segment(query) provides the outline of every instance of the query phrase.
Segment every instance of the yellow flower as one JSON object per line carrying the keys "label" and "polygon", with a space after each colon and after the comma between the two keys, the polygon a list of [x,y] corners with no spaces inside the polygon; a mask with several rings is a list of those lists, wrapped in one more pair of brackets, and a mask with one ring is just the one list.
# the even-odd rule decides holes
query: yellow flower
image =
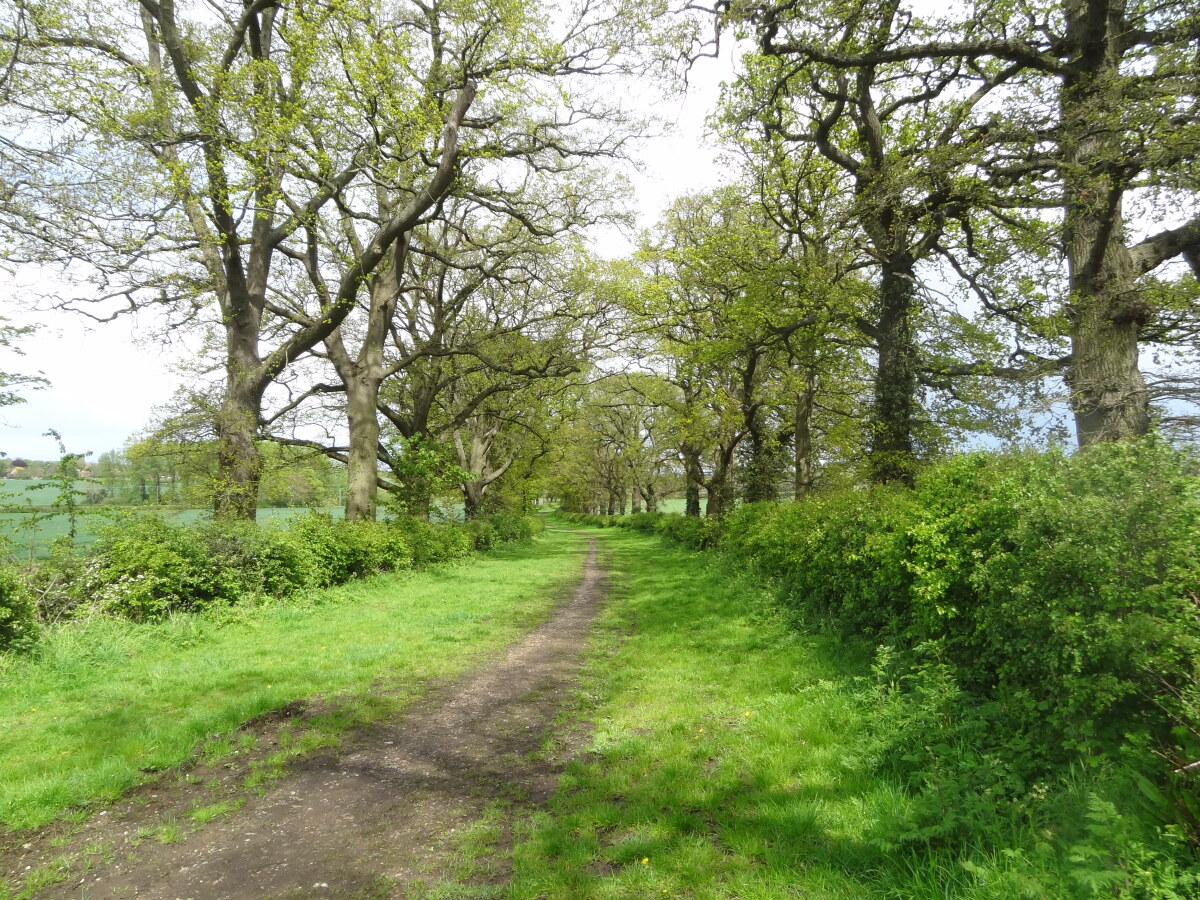
{"label": "yellow flower", "polygon": [[648,865],[649,861],[649,859],[647,858],[643,858],[640,862],[644,865]]}
{"label": "yellow flower", "polygon": [[747,717],[749,717],[753,714],[749,711],[746,711],[744,715]]}

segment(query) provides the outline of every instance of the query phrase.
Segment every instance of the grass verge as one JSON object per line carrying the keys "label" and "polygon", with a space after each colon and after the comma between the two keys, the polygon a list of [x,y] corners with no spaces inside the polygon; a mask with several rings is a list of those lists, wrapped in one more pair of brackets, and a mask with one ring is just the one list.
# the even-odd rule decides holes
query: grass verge
{"label": "grass verge", "polygon": [[[312,595],[305,601],[254,607],[244,606],[141,625],[104,618],[72,623],[45,636],[35,659],[8,658],[0,678],[0,823],[14,830],[40,826],[82,803],[111,801],[127,789],[202,752],[217,752],[223,736],[245,721],[285,705],[319,696],[341,698],[349,708],[369,704],[368,690],[380,683],[404,697],[431,680],[455,676],[482,654],[498,649],[544,618],[582,571],[581,537],[554,531],[533,544],[503,549],[456,566],[377,577]],[[349,728],[362,716],[351,714],[334,718]]]}
{"label": "grass verge", "polygon": [[595,725],[590,751],[570,766],[550,807],[519,824],[513,856],[514,878],[507,895],[515,900],[554,898],[736,898],[740,900],[902,898],[1056,898],[1075,896],[1041,861],[988,844],[934,850],[905,843],[911,800],[898,783],[880,776],[873,749],[868,650],[790,627],[776,616],[760,585],[740,579],[708,557],[666,547],[658,538],[615,529],[596,533],[612,560],[613,595],[596,636],[580,697]]}

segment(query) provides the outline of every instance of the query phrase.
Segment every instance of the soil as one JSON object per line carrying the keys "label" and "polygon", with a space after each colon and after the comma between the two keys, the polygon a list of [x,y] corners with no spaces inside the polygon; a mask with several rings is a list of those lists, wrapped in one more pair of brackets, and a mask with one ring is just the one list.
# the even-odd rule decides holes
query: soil
{"label": "soil", "polygon": [[[554,790],[560,771],[582,735],[556,723],[582,662],[586,637],[606,591],[593,540],[582,583],[549,620],[482,667],[408,705],[399,717],[352,732],[337,748],[300,759],[261,795],[237,790],[249,760],[234,757],[215,767],[196,767],[171,782],[157,782],[68,832],[62,824],[0,854],[4,874],[17,877],[62,854],[72,858],[72,877],[36,895],[47,898],[295,898],[302,897],[361,898],[422,897],[440,881],[469,882],[462,890],[475,896],[507,881],[508,824],[524,809],[543,803]],[[178,842],[162,844],[148,833],[211,799],[215,788],[245,800],[239,809],[185,834],[192,821],[182,817]],[[491,842],[483,859],[464,857],[459,838],[482,819],[493,823]],[[312,712],[297,704],[249,726],[266,747],[283,721]]]}

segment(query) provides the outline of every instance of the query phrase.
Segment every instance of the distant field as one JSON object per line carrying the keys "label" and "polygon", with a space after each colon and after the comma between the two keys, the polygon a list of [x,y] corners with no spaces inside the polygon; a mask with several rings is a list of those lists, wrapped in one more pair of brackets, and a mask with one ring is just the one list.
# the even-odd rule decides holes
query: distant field
{"label": "distant field", "polygon": [[[54,502],[57,495],[57,488],[54,483],[47,480],[18,480],[0,479],[0,505],[20,505],[47,506]],[[84,482],[76,482],[77,487],[81,486]]]}
{"label": "distant field", "polygon": [[[11,542],[8,554],[22,558],[47,556],[50,543],[56,538],[65,535],[69,532],[69,521],[65,515],[56,515],[49,517],[12,512],[0,514],[0,538]],[[103,515],[92,508],[84,507],[77,526],[76,544],[85,546],[95,541],[95,528],[105,522]],[[161,512],[169,521],[190,525],[211,518],[211,511],[195,509],[175,510],[147,506],[138,508],[148,513]],[[306,508],[260,508],[258,512],[258,522],[263,523],[282,521],[309,512]],[[320,510],[338,518],[344,513],[341,506]]]}
{"label": "distant field", "polygon": [[[23,559],[46,556],[51,541],[68,533],[69,523],[65,514],[46,517],[43,512],[32,516],[29,512],[0,512],[0,541],[9,541],[8,555]],[[45,508],[50,506],[57,497],[58,489],[54,483],[46,480],[0,480],[0,509],[15,509],[29,506]],[[95,541],[95,528],[105,522],[100,508],[83,504],[78,522],[76,544],[85,546]],[[211,511],[199,509],[176,509],[148,504],[129,508],[161,513],[170,521],[187,524],[205,521],[211,516]],[[305,508],[268,508],[258,509],[258,522],[263,523],[283,521],[308,512]],[[461,521],[463,511],[462,502],[443,500],[436,504],[442,517]],[[659,501],[659,509],[664,512],[684,513],[685,498],[669,498]],[[343,514],[342,507],[330,507],[321,510],[338,518]]]}

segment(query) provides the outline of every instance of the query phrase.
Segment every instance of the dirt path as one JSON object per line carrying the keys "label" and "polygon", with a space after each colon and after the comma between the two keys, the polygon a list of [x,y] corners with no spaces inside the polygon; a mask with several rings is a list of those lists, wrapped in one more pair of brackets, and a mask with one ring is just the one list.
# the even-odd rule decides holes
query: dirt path
{"label": "dirt path", "polygon": [[[263,796],[251,796],[236,814],[210,823],[177,844],[141,844],[134,858],[122,857],[38,895],[47,897],[232,898],[325,897],[407,897],[424,895],[424,886],[438,879],[454,858],[454,836],[478,820],[493,803],[540,803],[552,792],[561,764],[539,752],[549,738],[555,715],[579,668],[586,636],[605,592],[594,540],[588,554],[583,582],[549,621],[509,648],[502,657],[407,709],[402,719],[370,728],[350,738],[339,751],[300,761]],[[501,858],[481,877],[495,884],[506,879],[505,863]]]}

